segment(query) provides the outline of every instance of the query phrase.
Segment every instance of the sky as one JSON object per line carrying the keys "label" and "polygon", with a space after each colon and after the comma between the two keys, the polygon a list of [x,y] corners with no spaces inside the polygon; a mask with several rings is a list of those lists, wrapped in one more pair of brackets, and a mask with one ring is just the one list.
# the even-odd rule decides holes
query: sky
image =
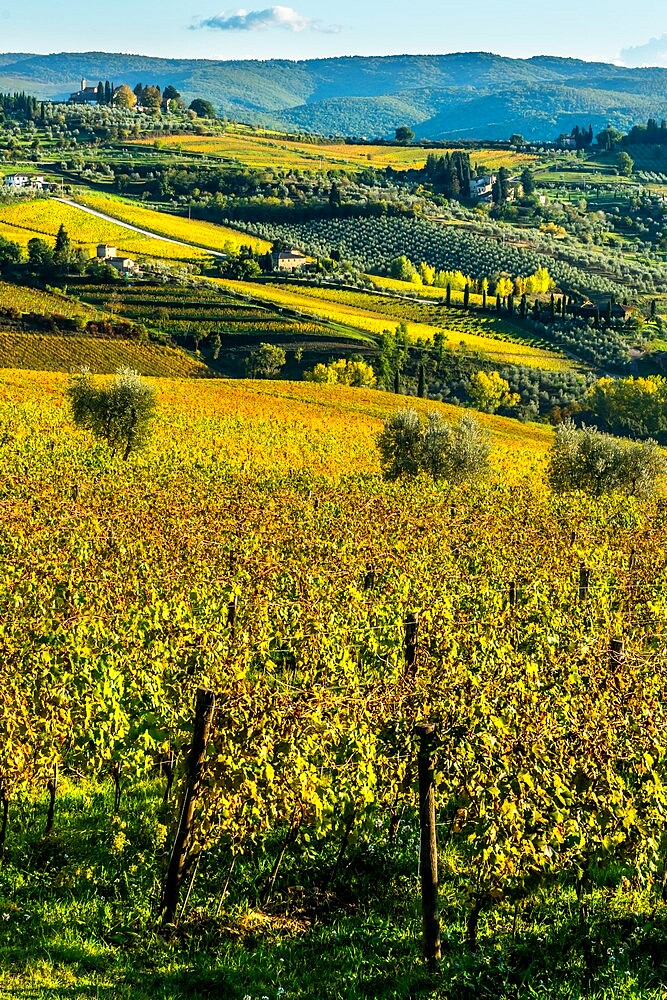
{"label": "sky", "polygon": [[24,0],[20,3],[0,0],[0,52],[115,51],[180,58],[278,58],[297,59],[354,54],[441,53],[460,51],[490,51],[514,57],[548,54],[633,65],[667,65],[667,6],[660,0],[635,0],[629,8],[626,0],[553,0],[547,7],[531,9],[523,0],[478,0],[469,7],[447,0],[426,5],[386,0],[296,0],[277,6],[266,5],[266,0],[245,7],[217,5],[225,0],[118,0],[106,4],[88,0]]}

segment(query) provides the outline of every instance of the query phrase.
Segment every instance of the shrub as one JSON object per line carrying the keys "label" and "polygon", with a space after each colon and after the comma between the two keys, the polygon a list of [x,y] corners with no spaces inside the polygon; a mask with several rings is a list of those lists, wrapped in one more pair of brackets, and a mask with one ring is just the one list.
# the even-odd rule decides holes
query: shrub
{"label": "shrub", "polygon": [[616,491],[643,498],[648,497],[655,493],[657,481],[667,470],[667,460],[655,441],[645,443],[624,441],[600,432],[595,428],[577,430],[570,421],[557,427],[555,442],[550,454],[548,473],[551,486],[557,493],[578,490],[598,496]]}
{"label": "shrub", "polygon": [[90,431],[98,438],[105,441],[114,455],[121,450],[126,461],[131,452],[145,445],[155,406],[155,393],[134,370],[120,367],[111,386],[97,386],[92,382],[89,371],[85,369],[71,379],[67,392],[75,424]]}
{"label": "shrub", "polygon": [[320,383],[349,385],[347,386],[373,388],[376,383],[376,377],[372,367],[366,361],[351,359],[340,359],[327,365],[320,363],[314,366],[313,370],[305,372],[304,376],[305,380]]}
{"label": "shrub", "polygon": [[445,479],[454,484],[488,475],[490,447],[486,434],[474,418],[468,414],[456,425],[448,424],[438,412],[429,412],[425,428],[416,411],[409,409],[399,411],[385,421],[384,427],[377,439],[383,473],[385,479],[394,480],[403,475],[416,475],[422,470],[436,479]]}
{"label": "shrub", "polygon": [[248,357],[246,365],[248,376],[256,378],[269,378],[278,374],[286,362],[286,355],[283,349],[277,346],[262,342],[258,347],[252,350]]}

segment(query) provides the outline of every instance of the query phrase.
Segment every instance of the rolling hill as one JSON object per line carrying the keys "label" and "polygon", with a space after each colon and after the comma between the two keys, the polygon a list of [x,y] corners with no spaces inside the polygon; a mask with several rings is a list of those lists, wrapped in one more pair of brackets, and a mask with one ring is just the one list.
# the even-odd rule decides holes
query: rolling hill
{"label": "rolling hill", "polygon": [[667,69],[636,69],[544,55],[521,61],[487,53],[459,53],[435,56],[344,57],[301,61],[271,60],[226,61],[162,59],[136,55],[91,52],[42,55],[0,54],[0,90],[24,89],[43,98],[64,99],[78,87],[82,77],[134,84],[141,78],[176,86],[187,100],[199,95],[212,99],[223,114],[239,120],[322,133],[378,136],[389,135],[398,124],[410,124],[420,138],[437,140],[463,138],[505,139],[515,130],[532,139],[547,140],[583,121],[598,129],[610,123],[622,128],[641,119],[667,116]]}

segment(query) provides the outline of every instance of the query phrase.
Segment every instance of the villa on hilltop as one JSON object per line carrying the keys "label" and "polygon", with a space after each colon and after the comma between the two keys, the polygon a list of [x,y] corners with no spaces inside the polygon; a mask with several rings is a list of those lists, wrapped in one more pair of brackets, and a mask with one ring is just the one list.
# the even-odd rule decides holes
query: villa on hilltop
{"label": "villa on hilltop", "polygon": [[497,179],[495,174],[490,174],[479,177],[471,178],[469,183],[470,187],[470,198],[476,201],[486,201],[491,202],[493,199],[493,187]]}
{"label": "villa on hilltop", "polygon": [[70,95],[69,102],[82,104],[89,103],[98,103],[103,96],[104,89],[100,95],[100,89],[98,85],[94,86],[88,86],[86,79],[82,77],[81,84],[81,90]]}

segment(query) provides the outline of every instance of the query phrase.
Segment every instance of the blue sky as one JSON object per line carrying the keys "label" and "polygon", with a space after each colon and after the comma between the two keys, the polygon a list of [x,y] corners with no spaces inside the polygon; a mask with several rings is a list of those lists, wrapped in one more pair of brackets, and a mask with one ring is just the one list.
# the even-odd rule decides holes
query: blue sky
{"label": "blue sky", "polygon": [[635,0],[629,9],[627,0],[557,0],[546,7],[531,7],[524,1],[477,0],[468,6],[447,1],[431,4],[385,3],[374,0],[338,0],[334,3],[317,0],[287,0],[283,5],[271,6],[264,1],[243,7],[225,5],[226,0],[118,0],[104,3],[93,0],[24,0],[20,3],[0,0],[0,51],[54,52],[97,49],[177,57],[228,58],[302,58],[349,54],[423,53],[482,50],[520,57],[543,53],[640,65],[667,65],[667,9],[655,0]]}

